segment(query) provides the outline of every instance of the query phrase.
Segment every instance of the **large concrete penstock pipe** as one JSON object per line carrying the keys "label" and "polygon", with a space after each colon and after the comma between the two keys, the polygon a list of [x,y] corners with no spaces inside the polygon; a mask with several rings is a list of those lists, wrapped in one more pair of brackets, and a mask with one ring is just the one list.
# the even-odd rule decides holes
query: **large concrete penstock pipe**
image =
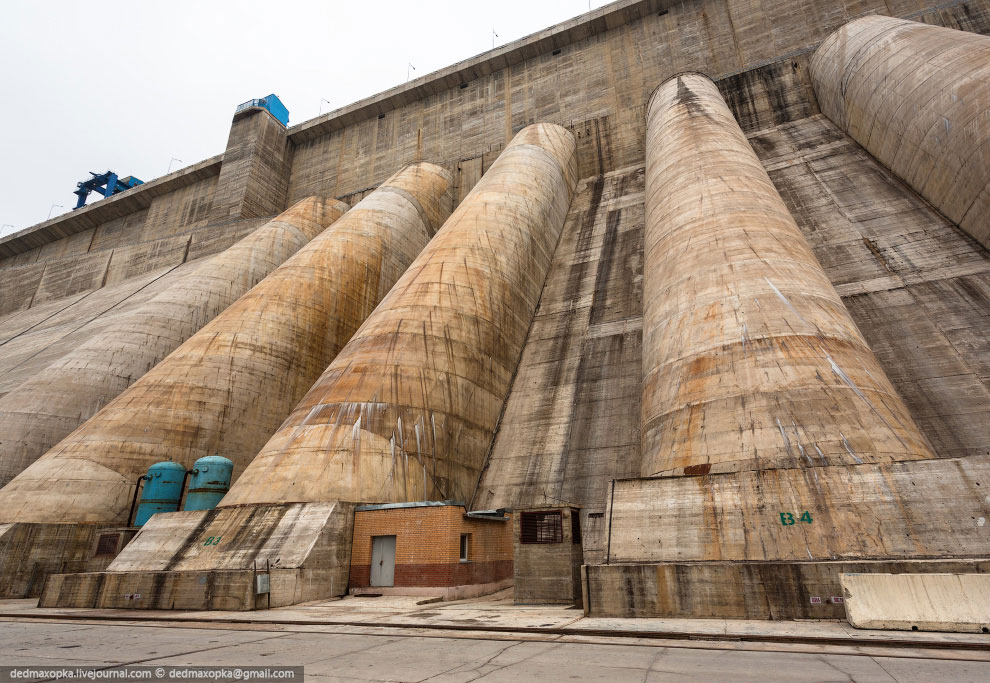
{"label": "large concrete penstock pipe", "polygon": [[702,74],[686,73],[663,82],[647,107],[641,479],[614,480],[608,499],[607,565],[591,568],[589,599],[602,613],[709,616],[730,613],[739,617],[810,613],[806,595],[840,595],[841,572],[976,571],[986,554],[985,492],[990,460],[985,455],[959,458],[933,452],[854,323],[714,83]]}
{"label": "large concrete penstock pipe", "polygon": [[8,482],[134,382],[347,211],[347,205],[337,200],[312,197],[302,200],[223,252],[206,260],[200,266],[132,312],[105,326],[99,318],[91,324],[105,329],[0,399],[0,487]]}
{"label": "large concrete penstock pipe", "polygon": [[436,165],[421,163],[399,171],[144,376],[0,491],[0,519],[5,522],[122,523],[127,515],[136,478],[157,460],[175,460],[188,467],[198,458],[215,453],[232,459],[238,471],[245,467],[434,234],[453,208],[451,174]]}
{"label": "large concrete penstock pipe", "polygon": [[821,111],[888,168],[984,246],[990,248],[990,40],[988,36],[882,16],[867,16],[850,22],[829,36],[812,56],[810,71]]}
{"label": "large concrete penstock pipe", "polygon": [[893,461],[933,457],[927,444],[848,313],[715,85],[701,74],[684,74],[664,83],[653,96],[648,110],[647,143],[642,429],[643,475],[718,472]]}
{"label": "large concrete penstock pipe", "polygon": [[469,500],[484,462],[574,192],[576,169],[575,139],[557,125],[536,124],[519,132],[385,299],[328,368],[224,498],[220,507],[262,503],[349,501]]}

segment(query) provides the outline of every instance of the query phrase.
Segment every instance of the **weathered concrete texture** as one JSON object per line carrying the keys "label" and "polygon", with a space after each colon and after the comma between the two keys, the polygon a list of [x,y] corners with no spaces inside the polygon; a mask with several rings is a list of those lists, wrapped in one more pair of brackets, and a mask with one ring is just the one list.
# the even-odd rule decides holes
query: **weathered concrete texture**
{"label": "weathered concrete texture", "polygon": [[237,476],[428,241],[452,206],[449,174],[430,163],[407,167],[308,244],[82,426],[0,491],[0,517],[7,521],[124,523],[137,477],[156,461],[171,459],[190,466],[197,458],[217,452],[234,461]]}
{"label": "weathered concrete texture", "polygon": [[788,122],[800,120],[819,113],[808,71],[812,52],[808,51],[752,69],[726,76],[715,82],[734,117],[745,133],[763,130]]}
{"label": "weathered concrete texture", "polygon": [[940,458],[990,454],[987,416],[990,412],[990,253],[939,214],[822,115],[752,135],[751,142],[864,337],[935,451]]}
{"label": "weathered concrete texture", "polygon": [[[813,113],[816,107],[806,68],[808,54],[831,32],[855,17],[869,13],[896,14],[982,33],[990,32],[990,1],[937,3],[925,0],[698,0],[645,0],[612,3],[575,19],[289,129],[295,146],[289,190],[289,199],[312,194],[340,196],[372,185],[398,164],[426,158],[452,169],[463,160],[495,155],[519,128],[536,120],[557,123],[577,132],[598,127],[605,139],[601,150],[606,172],[642,163],[645,132],[644,106],[653,87],[674,74],[689,70],[703,71],[716,79],[735,77],[755,95],[750,103],[736,102],[745,130],[755,130]],[[581,154],[579,179],[599,173],[593,155]],[[361,157],[363,164],[347,163]]]}
{"label": "weathered concrete texture", "polygon": [[574,190],[576,165],[574,138],[559,126],[536,124],[521,131],[303,399],[223,500],[221,505],[298,501],[400,501],[471,498],[519,358]]}
{"label": "weathered concrete texture", "polygon": [[[178,512],[154,515],[133,540],[108,567],[109,572],[142,571],[180,571],[253,569],[302,567],[314,552],[326,552],[328,542],[343,555],[342,579],[336,582],[342,593],[346,581],[353,510],[347,504],[321,504],[287,504],[247,507],[231,507],[202,511]],[[250,525],[256,534],[238,534],[246,525]]]}
{"label": "weathered concrete texture", "polygon": [[[344,503],[326,504],[320,503],[230,507],[205,511],[156,514],[103,572],[56,575],[47,578],[40,604],[46,606],[151,609],[198,609],[252,610],[258,607],[274,607],[342,595],[347,591],[353,507]],[[269,574],[270,593],[255,595],[256,574]]]}
{"label": "weathered concrete texture", "polygon": [[610,480],[639,474],[639,411],[641,383],[643,167],[633,167],[582,180],[578,186],[519,365],[492,450],[471,506],[477,509],[516,508],[570,503],[581,506],[584,558],[590,563],[604,559],[603,515]]}
{"label": "weathered concrete texture", "polygon": [[[97,318],[93,323],[100,331],[0,398],[0,484],[6,484],[160,361],[342,215],[348,207],[340,201],[311,198],[302,201],[222,253],[212,257],[137,308],[124,315]],[[6,521],[23,521],[11,516]],[[24,339],[25,344],[37,340]]]}
{"label": "weathered concrete texture", "polygon": [[842,619],[846,616],[841,579],[844,573],[896,573],[909,576],[913,573],[935,572],[954,573],[977,572],[986,577],[990,571],[990,560],[931,560],[927,561],[895,561],[752,563],[722,562],[698,563],[624,564],[587,566],[586,595],[590,585],[591,597],[586,600],[586,613],[592,616],[751,619]]}
{"label": "weathered concrete texture", "polygon": [[[116,319],[131,312],[171,286],[179,279],[202,265],[201,259],[219,253],[269,221],[265,219],[248,219],[229,222],[199,229],[182,239],[184,245],[182,253],[169,248],[159,252],[154,243],[138,245],[143,256],[124,261],[111,254],[107,281],[96,288],[42,302],[34,301],[30,308],[0,317],[0,395],[9,392],[67,354],[101,333],[102,329],[113,326]],[[110,278],[109,273],[118,271],[127,278],[119,281]],[[84,274],[88,261],[81,259],[78,266]],[[44,262],[39,267],[46,268],[53,262]],[[161,244],[169,239],[155,241]]]}
{"label": "weathered concrete texture", "polygon": [[52,574],[47,577],[39,602],[40,607],[60,607],[126,609],[138,606],[147,609],[203,610],[208,609],[241,611],[267,607],[263,596],[255,596],[253,570],[228,570],[222,571],[148,572],[82,572],[67,574]]}
{"label": "weathered concrete texture", "polygon": [[886,17],[864,17],[846,25],[827,38],[812,58],[811,74],[822,112],[948,217],[985,246],[990,247],[990,51],[990,37]]}
{"label": "weathered concrete texture", "polygon": [[[13,264],[31,263],[38,260],[39,254],[63,250],[68,245],[77,245],[80,240],[85,242],[87,233],[97,242],[119,238],[126,240],[134,239],[136,233],[140,233],[151,207],[157,204],[156,212],[171,204],[175,210],[163,209],[165,213],[179,220],[193,217],[195,221],[205,220],[221,166],[221,156],[215,156],[111,197],[93,201],[81,209],[72,211],[21,231],[0,238],[0,269]],[[210,191],[189,190],[189,186],[199,186]],[[154,230],[157,226],[145,226]],[[173,230],[180,226],[170,225]]]}
{"label": "weathered concrete texture", "polygon": [[611,525],[610,557],[612,562],[729,561],[786,561],[852,559],[985,557],[990,539],[990,505],[986,492],[990,479],[990,456],[972,456],[967,458],[909,461],[900,463],[782,469],[617,481],[607,517]]}
{"label": "weathered concrete texture", "polygon": [[174,266],[222,250],[222,245],[204,253],[201,242],[203,237],[219,229],[226,235],[242,237],[261,224],[256,220],[236,220],[209,227],[201,225],[174,235],[162,226],[161,236],[142,239],[140,224],[135,224],[104,240],[98,241],[95,228],[47,245],[34,251],[36,259],[0,269],[0,315],[5,315],[119,283],[128,279],[165,266]]}
{"label": "weathered concrete texture", "polygon": [[[219,156],[0,241],[0,253],[11,254],[0,265],[43,262],[38,253],[81,249],[92,230],[93,249],[119,238],[122,245],[159,235],[172,236],[187,224],[202,225],[215,205],[223,217],[272,201],[269,215],[306,196],[354,196],[352,203],[403,164],[429,158],[454,172],[460,199],[495,159],[514,132],[534,120],[558,122],[579,137],[579,178],[643,163],[644,103],[654,84],[679,71],[695,68],[725,79],[719,85],[745,131],[752,131],[816,112],[806,60],[819,41],[850,18],[869,12],[893,13],[976,32],[990,32],[990,1],[953,2],[935,7],[919,0],[901,2],[824,0],[773,0],[758,7],[724,0],[695,0],[673,4],[656,0],[624,0],[288,130],[289,147],[282,149],[275,127],[232,136],[221,184]],[[104,271],[96,260],[86,268],[76,265],[77,275],[100,279]],[[18,286],[14,299],[26,296]],[[0,287],[0,309],[6,302]]]}
{"label": "weathered concrete texture", "polygon": [[211,210],[211,219],[215,221],[236,217],[251,217],[268,215],[281,209],[285,204],[293,147],[289,141],[285,127],[263,108],[249,108],[234,115]]}
{"label": "weathered concrete texture", "polygon": [[871,352],[713,83],[702,75],[686,74],[663,84],[650,101],[647,146],[643,348],[642,471],[644,476],[882,463],[935,457]]}
{"label": "weathered concrete texture", "polygon": [[840,576],[848,622],[855,627],[867,629],[891,629],[960,632],[990,632],[990,574],[961,574],[957,573],[923,574],[872,573],[844,573]]}
{"label": "weathered concrete texture", "polygon": [[[236,143],[225,154],[0,240],[0,256],[14,257],[63,237],[126,219],[153,230],[141,215],[155,202],[174,203],[167,215],[178,220],[210,213],[214,204],[225,217],[239,200],[247,207],[248,185],[273,191],[273,197],[289,192],[268,214],[282,210],[286,203],[314,195],[343,197],[374,186],[403,164],[428,158],[453,171],[464,166],[463,184],[470,188],[476,164],[488,167],[516,130],[535,120],[556,122],[577,132],[597,126],[608,138],[601,151],[608,171],[643,162],[644,104],[652,86],[677,72],[693,69],[743,82],[753,95],[749,103],[726,96],[747,132],[809,113],[816,107],[806,71],[806,58],[822,39],[849,20],[867,13],[893,14],[982,34],[990,32],[990,2],[986,0],[935,3],[927,0],[764,0],[757,4],[741,0],[620,0],[522,39],[288,129],[289,147],[283,150],[276,138],[261,137],[252,151],[243,150],[240,159],[253,159],[255,177],[227,198],[179,207],[179,191],[194,182],[213,182],[219,196],[228,192],[216,183],[223,162],[226,174],[248,179],[246,166],[234,174]],[[595,160],[581,161],[581,178],[597,172]],[[284,178],[276,179],[278,166],[292,163]]]}
{"label": "weathered concrete texture", "polygon": [[[245,227],[256,227],[261,223],[239,218],[228,218],[207,226],[208,211],[217,188],[216,175],[152,199],[149,207],[46,243],[0,261],[0,315],[21,310],[78,293],[110,285],[165,265],[174,265],[205,255],[202,249],[203,237],[220,231],[226,236],[237,236],[225,246],[246,234]],[[270,218],[280,210],[273,210],[263,216]],[[224,247],[218,246],[205,253],[214,253]]]}
{"label": "weathered concrete texture", "polygon": [[[689,73],[661,86],[651,103],[647,147],[644,313],[643,473],[656,478],[616,481],[607,513],[609,561],[659,563],[641,572],[668,572],[673,563],[761,563],[761,581],[810,589],[796,563],[822,560],[836,585],[835,559],[984,558],[988,545],[983,523],[990,510],[980,485],[990,477],[990,457],[936,459],[857,329],[770,180],[710,80]],[[678,605],[670,607],[673,585],[632,586],[637,569],[624,569],[612,580],[627,583],[626,599],[609,594],[616,586],[592,583],[588,599],[601,614],[621,614],[631,609],[699,616],[740,608],[751,615],[766,612],[769,598],[739,566],[716,564],[725,575],[715,582],[699,564],[694,581],[677,579]],[[782,605],[766,614],[774,619],[808,615],[805,607]],[[849,142],[820,128],[826,148]],[[755,136],[769,155],[769,136]]]}
{"label": "weathered concrete texture", "polygon": [[[47,574],[60,572],[85,571],[93,554],[93,543],[98,531],[96,526],[70,526],[54,524],[28,524],[6,523],[0,525],[0,595],[7,597],[39,596]],[[95,571],[104,567],[91,567]]]}
{"label": "weathered concrete texture", "polygon": [[113,325],[114,320],[129,315],[198,267],[202,262],[189,262],[179,265],[156,269],[121,283],[38,306],[0,319],[0,395],[11,391],[99,334],[104,327]]}
{"label": "weathered concrete texture", "polygon": [[[515,604],[582,604],[580,571],[583,561],[582,539],[579,521],[576,527],[572,520],[581,518],[579,508],[551,506],[552,507],[514,509],[513,526],[513,572],[514,584],[513,597]],[[523,543],[522,521],[530,514],[559,512],[561,523],[561,541],[556,543]]]}

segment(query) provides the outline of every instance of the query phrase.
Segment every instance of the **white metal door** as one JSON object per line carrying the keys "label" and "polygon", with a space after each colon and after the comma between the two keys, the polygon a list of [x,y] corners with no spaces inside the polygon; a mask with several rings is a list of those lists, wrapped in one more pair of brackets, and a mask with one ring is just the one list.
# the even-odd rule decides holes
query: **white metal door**
{"label": "white metal door", "polygon": [[394,573],[396,536],[392,536],[379,536],[373,537],[371,576],[371,586],[394,586]]}

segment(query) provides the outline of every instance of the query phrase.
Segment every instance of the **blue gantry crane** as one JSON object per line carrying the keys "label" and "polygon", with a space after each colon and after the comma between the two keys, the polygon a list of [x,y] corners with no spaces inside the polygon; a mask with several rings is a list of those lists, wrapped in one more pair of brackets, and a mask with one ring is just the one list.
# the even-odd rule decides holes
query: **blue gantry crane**
{"label": "blue gantry crane", "polygon": [[132,176],[119,178],[116,173],[109,171],[101,174],[90,172],[91,179],[77,183],[77,190],[73,192],[78,196],[77,204],[73,209],[78,209],[84,206],[91,191],[97,192],[105,197],[109,197],[115,194],[142,184],[142,180]]}

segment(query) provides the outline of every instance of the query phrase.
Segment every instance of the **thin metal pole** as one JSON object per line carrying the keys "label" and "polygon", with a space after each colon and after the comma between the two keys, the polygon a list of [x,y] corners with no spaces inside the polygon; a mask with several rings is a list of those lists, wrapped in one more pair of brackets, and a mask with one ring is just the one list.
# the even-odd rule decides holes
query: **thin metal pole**
{"label": "thin metal pole", "polygon": [[615,479],[613,479],[611,485],[611,489],[609,511],[609,516],[608,533],[607,546],[606,565],[610,564],[610,552],[611,540],[612,522],[614,502]]}

